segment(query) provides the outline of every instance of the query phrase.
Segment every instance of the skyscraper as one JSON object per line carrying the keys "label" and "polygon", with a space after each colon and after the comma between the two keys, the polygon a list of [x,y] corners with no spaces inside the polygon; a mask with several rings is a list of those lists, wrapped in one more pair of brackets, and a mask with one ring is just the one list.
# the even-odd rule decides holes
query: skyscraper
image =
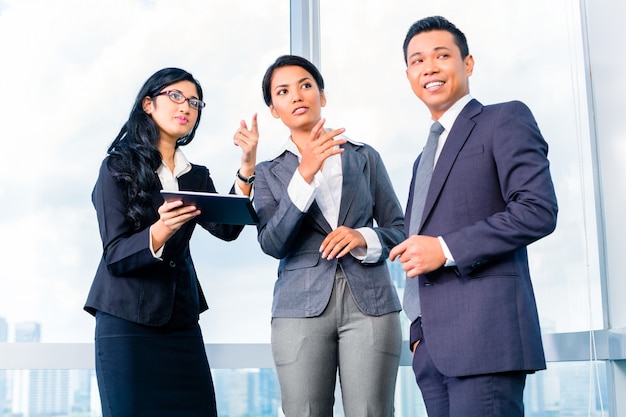
{"label": "skyscraper", "polygon": [[[69,370],[34,370],[15,371],[12,407],[14,413],[20,413],[25,417],[45,417],[63,415],[67,415],[69,411]],[[39,322],[28,321],[15,324],[15,343],[39,343],[41,338],[41,326]]]}
{"label": "skyscraper", "polygon": [[40,342],[41,336],[41,327],[40,323],[31,321],[16,323],[15,328],[15,343],[36,343]]}
{"label": "skyscraper", "polygon": [[8,324],[5,318],[1,317],[0,318],[0,342],[8,342]]}
{"label": "skyscraper", "polygon": [[[0,370],[0,416],[4,415],[8,411],[7,408],[9,407],[8,398],[8,385],[7,370]],[[8,324],[5,318],[0,317],[0,343],[8,342]]]}

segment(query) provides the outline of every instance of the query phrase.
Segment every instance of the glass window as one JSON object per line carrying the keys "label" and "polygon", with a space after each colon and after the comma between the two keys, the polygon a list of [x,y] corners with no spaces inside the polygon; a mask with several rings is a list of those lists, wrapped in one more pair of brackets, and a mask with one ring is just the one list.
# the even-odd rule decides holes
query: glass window
{"label": "glass window", "polygon": [[[0,101],[3,124],[4,162],[0,166],[2,207],[0,211],[0,260],[4,266],[0,287],[0,315],[7,323],[5,340],[15,341],[15,330],[22,323],[39,323],[41,342],[90,342],[93,338],[94,319],[81,310],[101,255],[101,244],[90,194],[107,148],[127,118],[140,85],[156,70],[170,65],[187,69],[201,82],[207,104],[196,139],[184,150],[190,161],[209,166],[218,190],[227,193],[233,183],[241,154],[231,140],[242,118],[249,122],[254,112],[258,112],[263,135],[271,136],[271,116],[263,103],[260,85],[264,70],[279,54],[289,53],[289,2],[278,0],[255,2],[240,0],[224,2],[117,0],[98,2],[66,0],[59,2],[31,1],[0,1],[0,55],[4,57],[0,70],[1,88],[5,99]],[[201,316],[207,342],[269,341],[269,318],[275,263],[261,252],[252,226],[235,242],[225,243],[198,229],[191,248],[211,310]],[[273,151],[272,146],[259,145],[259,159]]]}
{"label": "glass window", "polygon": [[602,362],[562,362],[549,364],[547,370],[531,375],[527,378],[526,388],[524,392],[525,412],[528,417],[561,416],[578,416],[599,417],[608,415],[608,402],[606,380],[606,364]]}
{"label": "glass window", "polygon": [[[195,141],[184,150],[191,161],[209,166],[218,189],[225,193],[232,184],[240,153],[232,144],[232,136],[241,119],[248,121],[258,111],[261,136],[258,160],[271,158],[287,137],[287,129],[271,117],[262,100],[260,85],[266,67],[278,56],[289,52],[289,2],[283,0],[210,2],[149,0],[113,0],[100,4],[71,0],[57,2],[0,0],[0,39],[10,40],[0,43],[0,86],[5,95],[0,101],[7,158],[1,166],[0,259],[5,267],[0,282],[0,342],[91,342],[94,320],[81,310],[102,250],[90,194],[105,151],[126,118],[141,83],[158,68],[176,66],[190,70],[203,85],[207,107]],[[422,147],[429,122],[427,111],[412,93],[403,73],[402,41],[410,24],[424,15],[443,14],[465,31],[477,65],[471,80],[473,96],[485,103],[517,99],[528,103],[550,145],[550,157],[560,205],[559,224],[555,233],[530,247],[532,273],[544,332],[570,332],[602,327],[596,232],[578,2],[571,0],[553,3],[536,0],[506,2],[486,1],[479,10],[471,3],[455,1],[434,5],[406,0],[397,0],[391,8],[386,2],[363,0],[358,6],[345,2],[321,2],[322,69],[326,82],[328,126],[346,127],[348,137],[372,144],[383,156],[401,201],[406,201],[412,163]],[[207,343],[269,343],[269,316],[276,261],[260,253],[254,228],[247,228],[236,242],[225,243],[201,231],[193,239],[192,252],[211,310],[202,315],[201,322]],[[97,415],[99,406],[94,370],[38,369],[0,370],[0,413],[54,412],[58,414]],[[607,405],[604,363],[551,363],[547,370],[528,377],[525,399],[528,415],[603,415]],[[220,415],[281,415],[278,386],[273,369],[213,369]],[[396,392],[396,414],[408,417],[426,415],[410,366],[399,370]],[[404,275],[396,263],[390,265],[394,281],[402,292]],[[337,391],[336,415],[343,416]]]}
{"label": "glass window", "polygon": [[[95,372],[91,370],[34,370],[0,370],[0,416],[20,414],[46,414],[101,417]],[[606,384],[606,369],[604,363],[565,362],[550,365],[547,370],[528,377],[525,392],[526,415],[533,417],[542,417],[555,415],[600,417],[606,415],[608,402]],[[233,417],[272,417],[281,416],[280,392],[274,368],[256,369],[214,369],[213,373],[219,415],[227,415]],[[404,417],[426,417],[426,412],[411,367],[401,367],[397,378],[395,409],[396,415]],[[335,417],[344,417],[340,391],[336,388]]]}
{"label": "glass window", "polygon": [[505,2],[489,1],[478,7],[473,3],[455,1],[433,4],[406,0],[394,2],[393,8],[384,2],[370,0],[359,3],[359,8],[346,2],[320,2],[321,64],[328,101],[325,111],[328,126],[346,128],[346,135],[374,146],[382,155],[401,202],[406,203],[412,165],[425,143],[431,121],[427,109],[414,95],[406,78],[402,45],[409,26],[420,18],[436,14],[445,16],[465,33],[476,64],[470,82],[471,94],[484,104],[520,99],[530,107],[550,147],[549,156],[559,204],[558,226],[553,234],[530,246],[530,264],[543,332],[570,332],[602,327],[602,315],[595,210],[582,46],[578,1],[544,2],[538,0]]}

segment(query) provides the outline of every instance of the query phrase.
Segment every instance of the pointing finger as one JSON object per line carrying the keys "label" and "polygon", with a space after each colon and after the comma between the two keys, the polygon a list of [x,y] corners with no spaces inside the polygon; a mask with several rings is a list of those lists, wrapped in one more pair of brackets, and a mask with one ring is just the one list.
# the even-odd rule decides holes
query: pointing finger
{"label": "pointing finger", "polygon": [[258,133],[258,128],[257,113],[254,113],[252,117],[251,129],[253,133]]}
{"label": "pointing finger", "polygon": [[323,132],[323,126],[325,122],[325,118],[321,118],[316,124],[311,131],[310,137],[312,141],[320,138],[321,132]]}

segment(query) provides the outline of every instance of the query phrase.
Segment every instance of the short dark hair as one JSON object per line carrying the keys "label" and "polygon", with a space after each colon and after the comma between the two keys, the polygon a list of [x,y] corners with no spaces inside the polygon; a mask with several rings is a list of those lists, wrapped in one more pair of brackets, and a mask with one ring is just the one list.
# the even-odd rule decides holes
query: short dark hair
{"label": "short dark hair", "polygon": [[316,82],[320,90],[323,91],[324,85],[323,77],[315,65],[308,60],[302,57],[294,55],[284,55],[277,58],[275,62],[269,66],[263,78],[262,85],[263,98],[267,106],[272,105],[271,88],[271,84],[274,71],[279,68],[287,66],[298,66],[304,69],[311,74],[311,75]]}
{"label": "short dark hair", "polygon": [[410,27],[405,38],[403,46],[405,64],[406,62],[408,64],[407,50],[410,42],[413,37],[421,33],[436,30],[442,30],[447,31],[453,35],[455,43],[459,48],[461,53],[461,58],[464,59],[469,55],[469,50],[466,37],[457,27],[442,16],[430,16],[417,21]]}

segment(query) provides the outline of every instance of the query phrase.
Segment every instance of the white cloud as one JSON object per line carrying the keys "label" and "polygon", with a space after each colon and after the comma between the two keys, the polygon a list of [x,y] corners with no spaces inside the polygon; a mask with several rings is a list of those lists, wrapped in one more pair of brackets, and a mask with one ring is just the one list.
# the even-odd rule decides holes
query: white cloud
{"label": "white cloud", "polygon": [[[127,117],[137,91],[148,76],[165,65],[187,68],[202,84],[208,105],[195,140],[185,151],[191,160],[209,166],[219,190],[226,191],[232,183],[240,155],[231,138],[241,119],[249,120],[258,111],[261,136],[259,159],[270,158],[287,137],[287,129],[271,117],[262,100],[260,85],[266,67],[279,55],[289,53],[289,2],[284,0],[232,1],[168,0],[141,1],[137,0],[7,0],[0,2],[0,92],[0,114],[5,158],[0,166],[0,261],[5,265],[0,282],[0,315],[11,321],[34,320],[42,321],[45,341],[91,341],[93,321],[81,309],[101,251],[90,195],[104,152]],[[557,189],[563,202],[560,224],[580,225],[583,216],[581,190],[575,186],[590,179],[586,159],[579,169],[578,150],[570,138],[586,142],[579,129],[586,124],[583,100],[576,96],[583,76],[576,72],[579,63],[576,15],[572,1],[548,2],[533,0],[521,10],[497,0],[484,1],[479,11],[472,2],[409,1],[390,8],[387,2],[364,0],[356,8],[353,2],[322,2],[322,71],[327,83],[328,107],[324,110],[330,125],[346,127],[349,137],[372,144],[382,154],[403,206],[405,202],[412,163],[423,145],[428,122],[425,108],[412,94],[403,72],[402,41],[411,22],[431,14],[444,14],[466,32],[477,63],[471,83],[474,95],[486,103],[496,100],[521,99],[530,104],[551,147],[552,171],[563,173],[557,180]],[[238,241],[228,245],[200,231],[192,249],[205,290],[214,309],[202,318],[206,339],[244,341],[240,330],[253,320],[255,342],[268,336],[266,327],[276,263],[261,253],[252,228]],[[546,243],[560,257],[538,273],[544,293],[553,294],[565,286],[578,284],[586,277],[576,260],[561,286],[546,282],[550,277],[564,274],[558,266],[572,260]],[[574,306],[587,301],[573,290]],[[559,242],[568,240],[561,228],[555,235]],[[552,315],[550,301],[543,302],[545,311]],[[586,179],[570,179],[584,173]]]}
{"label": "white cloud", "polygon": [[[1,88],[7,100],[0,100],[5,149],[10,156],[0,166],[0,195],[6,203],[0,209],[0,258],[7,267],[0,282],[0,314],[10,321],[37,320],[42,322],[44,341],[89,341],[92,337],[92,322],[82,308],[100,256],[101,247],[90,196],[99,165],[109,144],[128,115],[137,91],[150,74],[164,66],[176,66],[190,70],[203,86],[212,111],[204,111],[202,128],[186,152],[192,161],[208,165],[220,191],[230,188],[241,152],[232,145],[232,136],[241,118],[249,119],[254,111],[265,112],[260,90],[261,71],[270,62],[268,54],[273,49],[275,54],[288,52],[288,4],[277,0],[263,2],[266,7],[250,2],[155,1],[149,2],[119,0],[105,2],[70,0],[58,2],[22,0],[6,2],[0,10],[0,55],[4,57],[0,72]],[[207,234],[195,252],[207,251],[221,243]],[[222,249],[222,264],[235,263],[239,257]],[[251,31],[252,22],[264,25],[263,37]],[[238,276],[248,275],[223,265],[218,267]],[[259,311],[269,315],[269,306],[258,306]],[[269,114],[260,116],[262,127]],[[254,238],[251,247],[260,252]]]}

